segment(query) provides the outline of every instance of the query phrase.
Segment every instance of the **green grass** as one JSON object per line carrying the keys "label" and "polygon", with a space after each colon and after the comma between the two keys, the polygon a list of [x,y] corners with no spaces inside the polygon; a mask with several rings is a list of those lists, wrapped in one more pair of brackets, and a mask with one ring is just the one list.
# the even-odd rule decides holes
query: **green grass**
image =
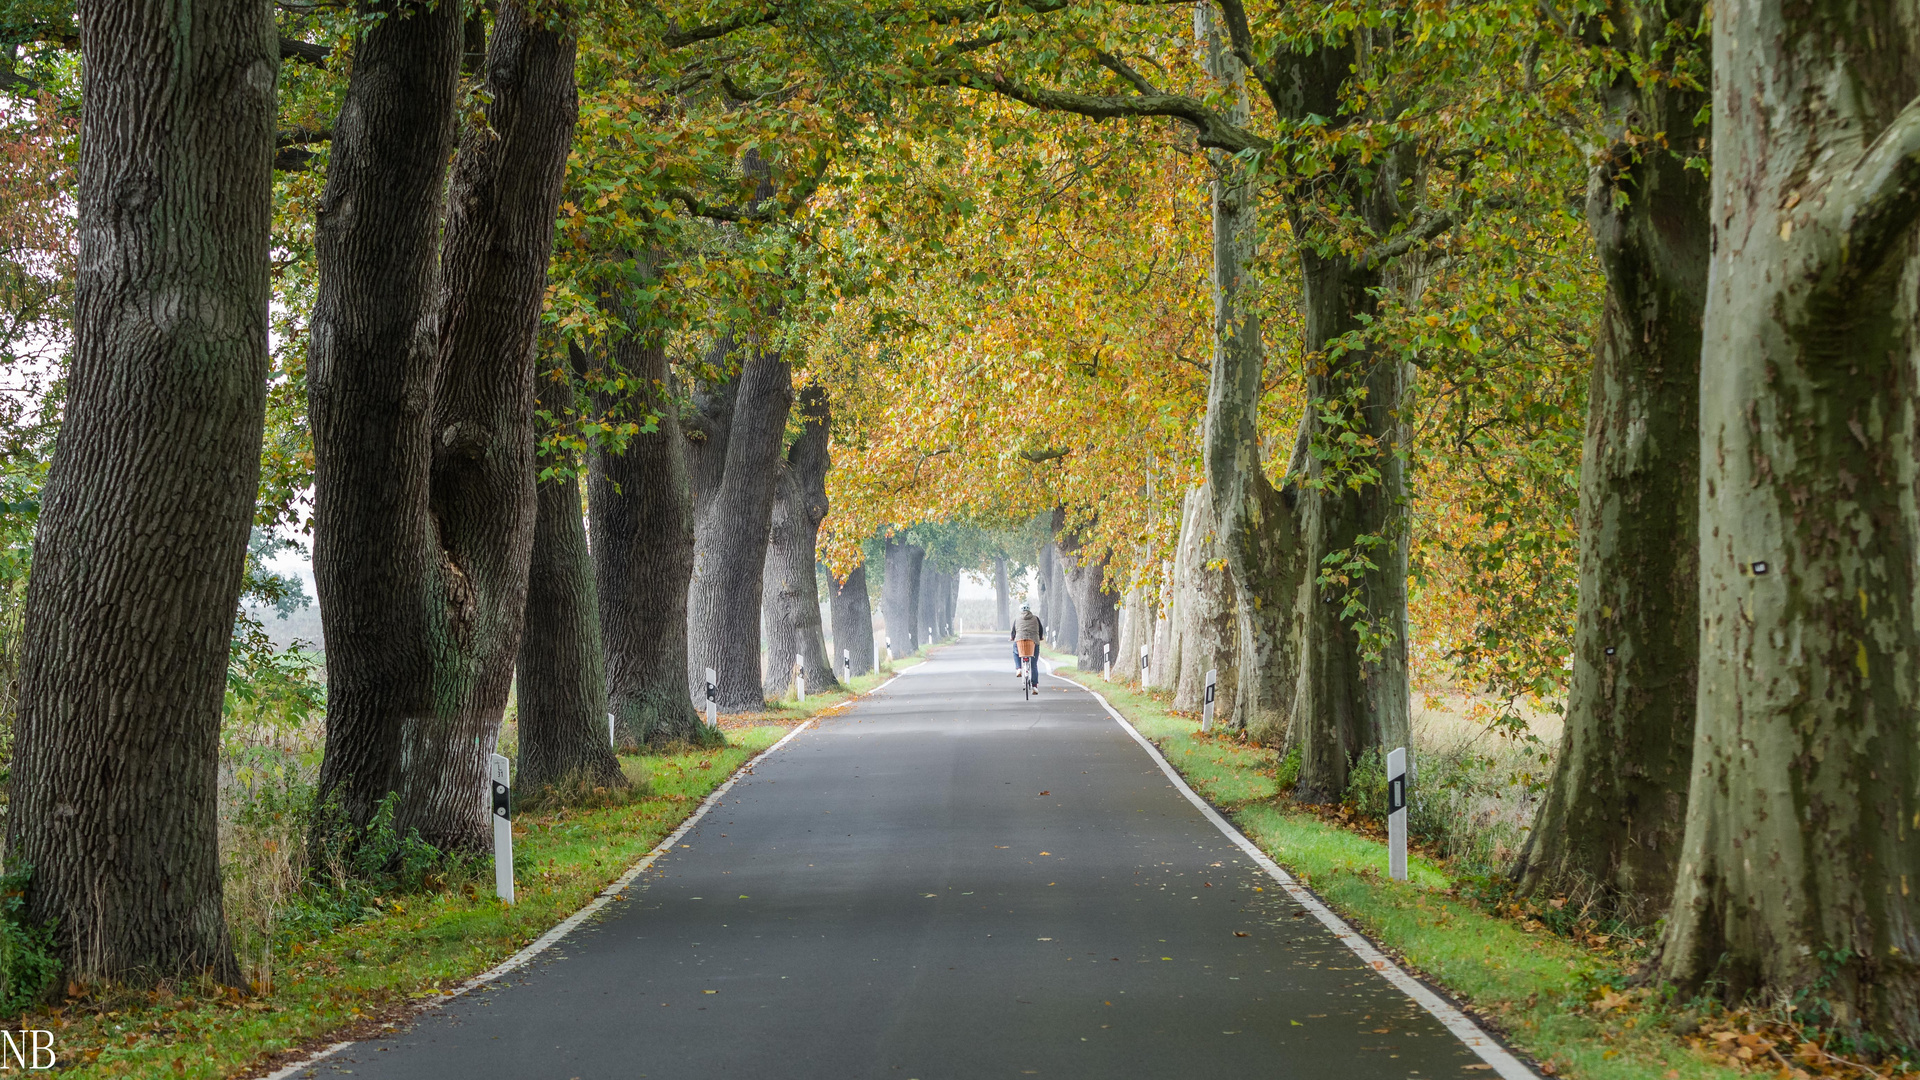
{"label": "green grass", "polygon": [[385,1020],[399,1020],[410,1003],[445,991],[501,962],[583,906],[682,822],[703,798],[753,756],[785,735],[786,728],[772,724],[728,732],[730,746],[716,750],[622,759],[629,772],[643,771],[651,784],[648,795],[624,806],[521,815],[515,829],[518,904],[506,906],[493,899],[490,876],[436,894],[392,897],[382,904],[386,914],[291,948],[276,958],[276,985],[271,993],[247,997],[188,987],[173,995],[129,994],[22,1018],[18,1027],[53,1029],[61,1063],[83,1063],[66,1075],[81,1077],[221,1077],[237,1074],[268,1053],[321,1042],[346,1028],[365,1033]]}
{"label": "green grass", "polygon": [[1093,674],[1073,672],[1075,679],[1101,692],[1144,736],[1152,740],[1199,794],[1227,814],[1261,848],[1407,966],[1445,986],[1486,1017],[1511,1044],[1552,1067],[1552,1074],[1592,1080],[1729,1080],[1749,1074],[1707,1060],[1667,1029],[1675,1014],[1644,998],[1624,1007],[1599,1011],[1593,999],[1628,982],[1630,960],[1585,948],[1534,923],[1503,916],[1462,895],[1446,866],[1416,854],[1410,857],[1410,882],[1400,883],[1387,878],[1385,844],[1294,807],[1279,793],[1274,752],[1234,740],[1200,735],[1196,720],[1171,714],[1165,696],[1110,683]]}

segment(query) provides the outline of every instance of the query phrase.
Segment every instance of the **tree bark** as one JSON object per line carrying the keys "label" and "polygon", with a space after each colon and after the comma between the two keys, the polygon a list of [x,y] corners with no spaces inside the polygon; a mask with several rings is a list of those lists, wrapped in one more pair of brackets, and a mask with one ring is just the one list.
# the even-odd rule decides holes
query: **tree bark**
{"label": "tree bark", "polygon": [[874,635],[864,562],[852,570],[844,581],[832,583],[830,610],[835,652],[845,651],[853,675],[863,675],[873,671],[873,653]]}
{"label": "tree bark", "polygon": [[32,866],[28,917],[53,922],[69,979],[165,978],[206,972],[230,984],[238,979],[222,909],[216,798],[222,692],[255,498],[268,366],[269,237],[278,47],[272,8],[255,0],[183,0],[112,3],[84,0],[80,8],[84,116],[78,191],[79,253],[66,414],[45,490],[27,597],[8,829],[10,864]]}
{"label": "tree bark", "polygon": [[[527,605],[517,668],[517,692],[520,754],[517,786],[530,792],[550,787],[565,792],[596,787],[629,787],[610,743],[606,723],[608,695],[593,564],[582,519],[579,485],[572,459],[554,454],[545,461],[559,473],[537,484],[537,520],[530,564]],[[554,390],[570,395],[571,387]]]}
{"label": "tree bark", "polygon": [[[1554,777],[1514,871],[1523,893],[1594,896],[1601,911],[1640,925],[1653,922],[1670,901],[1685,814],[1693,746],[1698,650],[1699,374],[1710,240],[1708,180],[1671,152],[1636,153],[1631,138],[1662,131],[1673,146],[1692,147],[1702,134],[1693,125],[1709,94],[1672,86],[1664,77],[1641,86],[1623,69],[1606,95],[1615,141],[1605,163],[1593,168],[1587,214],[1609,283],[1594,358],[1581,488],[1579,607],[1565,728]],[[1613,49],[1650,59],[1664,46],[1668,18],[1691,27],[1702,18],[1701,3],[1652,12],[1622,4],[1611,15]]]}
{"label": "tree bark", "polygon": [[1710,985],[1729,998],[1785,999],[1805,991],[1804,1016],[1826,1011],[1842,1030],[1863,1025],[1894,1044],[1920,1046],[1920,744],[1915,575],[1920,529],[1915,509],[1917,292],[1920,282],[1914,222],[1920,199],[1920,23],[1909,0],[1877,0],[1845,8],[1761,0],[1714,13],[1713,239],[1703,339],[1700,423],[1700,667],[1692,782],[1675,894],[1657,969],[1688,993]]}
{"label": "tree bark", "polygon": [[1063,567],[1064,591],[1072,595],[1077,616],[1076,637],[1077,663],[1081,671],[1098,672],[1101,668],[1103,645],[1111,649],[1118,637],[1117,595],[1105,587],[1109,558],[1103,555],[1097,562],[1082,564],[1079,555],[1085,542],[1081,530],[1067,531],[1064,510],[1056,509],[1054,517],[1055,532],[1062,536],[1060,557],[1056,563]]}
{"label": "tree bark", "polygon": [[802,419],[802,431],[779,465],[765,573],[765,609],[771,659],[764,688],[767,698],[782,695],[792,686],[792,656],[801,656],[807,688],[819,693],[840,688],[836,667],[826,650],[817,585],[818,530],[829,510],[825,484],[829,466],[829,403],[823,386],[810,382],[800,393],[798,403]]}
{"label": "tree bark", "polygon": [[394,823],[445,850],[480,850],[489,844],[484,761],[494,742],[518,651],[536,511],[532,422],[533,349],[561,182],[576,112],[571,30],[553,28],[517,3],[502,3],[488,44],[486,125],[466,132],[452,169],[442,251],[439,197],[451,137],[462,41],[459,5],[367,5],[390,16],[373,22],[358,45],[322,203],[317,243],[321,274],[313,324],[310,400],[315,446],[315,573],[329,649],[328,733],[319,791],[347,826],[363,826],[390,793],[396,798]]}
{"label": "tree bark", "polygon": [[896,658],[912,654],[918,647],[918,632],[912,628],[917,616],[920,573],[926,552],[918,546],[890,538],[884,543],[885,575],[883,583],[883,617],[889,647]]}
{"label": "tree bark", "polygon": [[[688,603],[688,685],[690,693],[704,695],[704,667],[715,668],[719,710],[731,713],[759,711],[766,707],[762,686],[761,629],[763,580],[778,466],[784,446],[786,421],[793,402],[790,367],[781,353],[753,345],[736,378],[718,477],[696,478],[695,548]],[[712,468],[714,447],[702,450],[705,468]]]}
{"label": "tree bark", "polygon": [[636,419],[656,415],[656,430],[633,435],[619,454],[597,447],[590,460],[588,489],[593,528],[592,552],[608,674],[609,708],[616,716],[616,734],[622,746],[659,748],[679,743],[702,745],[719,741],[688,694],[688,596],[695,548],[687,446],[666,352],[658,342],[630,338],[615,344],[613,353],[634,387],[623,401],[608,393],[596,394],[596,411]]}

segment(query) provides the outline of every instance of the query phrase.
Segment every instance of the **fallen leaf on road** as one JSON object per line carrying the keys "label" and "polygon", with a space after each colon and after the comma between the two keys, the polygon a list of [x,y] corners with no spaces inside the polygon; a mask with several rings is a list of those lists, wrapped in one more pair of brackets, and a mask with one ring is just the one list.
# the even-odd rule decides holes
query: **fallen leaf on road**
{"label": "fallen leaf on road", "polygon": [[1244,931],[1235,931],[1233,936],[1240,937],[1245,937],[1249,936],[1249,933]]}
{"label": "fallen leaf on road", "polygon": [[1050,795],[1050,791],[1043,791],[1038,794],[1043,796]]}

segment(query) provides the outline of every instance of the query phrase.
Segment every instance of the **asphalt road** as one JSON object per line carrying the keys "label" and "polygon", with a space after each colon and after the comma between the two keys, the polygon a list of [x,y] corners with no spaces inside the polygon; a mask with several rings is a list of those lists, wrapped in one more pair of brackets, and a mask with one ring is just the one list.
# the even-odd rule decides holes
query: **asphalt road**
{"label": "asphalt road", "polygon": [[975,639],[952,648],[770,756],[604,913],[513,974],[430,1013],[393,1038],[355,1045],[297,1074],[368,1080],[698,1078],[932,1080],[1041,1077],[1136,1078],[1254,1077],[1352,1080],[1491,1076],[1474,1052],[1338,942],[1195,809],[1090,694],[1054,678],[1032,703],[1022,700],[1007,646]]}

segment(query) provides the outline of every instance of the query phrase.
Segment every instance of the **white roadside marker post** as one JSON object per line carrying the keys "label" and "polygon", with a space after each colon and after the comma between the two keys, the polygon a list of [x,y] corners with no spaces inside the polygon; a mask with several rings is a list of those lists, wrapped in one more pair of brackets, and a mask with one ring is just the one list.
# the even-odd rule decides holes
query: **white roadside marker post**
{"label": "white roadside marker post", "polygon": [[1103,663],[1103,680],[1111,681],[1111,643],[1102,643]]}
{"label": "white roadside marker post", "polygon": [[515,903],[511,815],[510,765],[505,756],[496,753],[488,756],[490,782],[496,890],[497,897],[509,905]]}
{"label": "white roadside marker post", "polygon": [[1150,647],[1142,646],[1140,654],[1140,673],[1141,685],[1144,690],[1150,685]]}
{"label": "white roadside marker post", "polygon": [[1201,727],[1201,732],[1211,732],[1214,723],[1217,670],[1211,668],[1206,672],[1203,705],[1203,713]]}
{"label": "white roadside marker post", "polygon": [[715,669],[708,666],[705,670],[706,696],[706,722],[709,727],[717,727],[717,686]]}
{"label": "white roadside marker post", "polygon": [[615,738],[615,717],[613,713],[608,713],[607,716],[610,747],[611,746],[617,749],[617,742]]}
{"label": "white roadside marker post", "polygon": [[850,649],[843,648],[843,681],[850,682],[851,678],[850,655]]}
{"label": "white roadside marker post", "polygon": [[804,705],[806,698],[806,692],[804,674],[804,667],[802,655],[797,653],[794,659],[794,676],[798,703]]}
{"label": "white roadside marker post", "polygon": [[1390,876],[1395,880],[1408,881],[1407,850],[1407,824],[1406,749],[1398,748],[1389,752],[1387,760],[1388,788],[1389,862]]}

